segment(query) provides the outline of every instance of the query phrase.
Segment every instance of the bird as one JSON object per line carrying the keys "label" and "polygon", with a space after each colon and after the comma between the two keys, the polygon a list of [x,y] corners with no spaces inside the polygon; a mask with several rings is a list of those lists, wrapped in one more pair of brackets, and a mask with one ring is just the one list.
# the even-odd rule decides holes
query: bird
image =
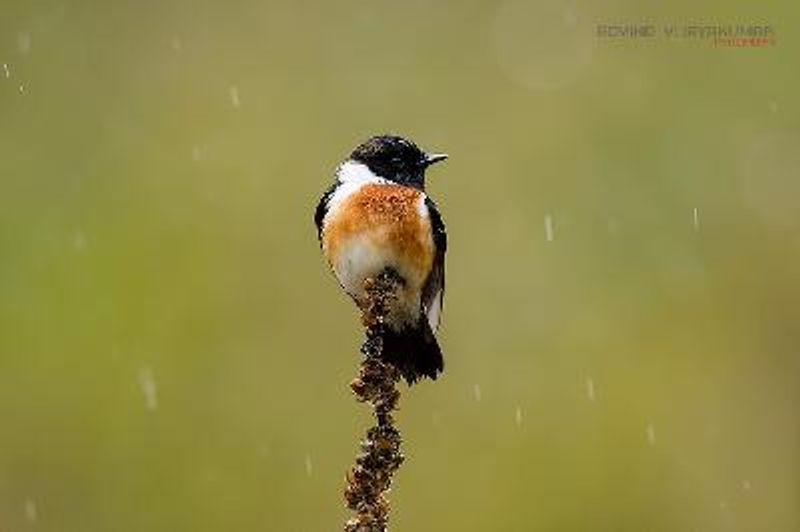
{"label": "bird", "polygon": [[395,365],[410,386],[424,376],[434,381],[444,370],[443,354],[435,336],[440,326],[445,286],[445,255],[447,247],[446,229],[437,204],[425,193],[426,172],[431,166],[449,158],[446,154],[425,152],[412,141],[398,135],[384,134],[371,137],[357,146],[336,169],[334,183],[321,195],[314,217],[319,243],[323,254],[341,287],[364,312],[368,304],[365,282],[385,271],[393,273],[399,280],[395,301],[387,313],[382,341],[382,357]]}

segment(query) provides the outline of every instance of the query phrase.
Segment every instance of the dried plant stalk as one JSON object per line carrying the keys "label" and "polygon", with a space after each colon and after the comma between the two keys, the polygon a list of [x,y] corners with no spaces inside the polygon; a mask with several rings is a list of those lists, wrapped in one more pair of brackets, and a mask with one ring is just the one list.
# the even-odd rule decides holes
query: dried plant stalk
{"label": "dried plant stalk", "polygon": [[369,429],[360,445],[360,451],[353,466],[348,473],[345,497],[348,508],[357,514],[345,523],[345,532],[386,532],[390,507],[386,494],[391,485],[393,475],[405,459],[400,451],[401,434],[394,424],[392,413],[396,408],[400,394],[395,386],[401,377],[400,371],[392,364],[383,360],[383,332],[386,326],[385,320],[402,280],[392,270],[386,270],[379,275],[366,281],[367,304],[362,315],[362,321],[366,331],[366,339],[361,349],[365,356],[356,379],[351,383],[351,388],[358,401],[369,403],[372,407],[376,424]]}

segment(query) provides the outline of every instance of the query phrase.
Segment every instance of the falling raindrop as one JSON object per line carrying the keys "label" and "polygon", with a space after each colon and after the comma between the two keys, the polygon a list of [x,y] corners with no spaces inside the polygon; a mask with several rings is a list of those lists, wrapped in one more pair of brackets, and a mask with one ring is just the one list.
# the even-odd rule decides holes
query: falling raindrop
{"label": "falling raindrop", "polygon": [[515,421],[517,426],[520,427],[522,423],[523,419],[523,413],[522,408],[518,406],[516,409],[515,414]]}
{"label": "falling raindrop", "polygon": [[311,457],[308,453],[305,457],[305,469],[307,476],[311,476],[313,471],[313,466],[312,462]]}
{"label": "falling raindrop", "polygon": [[79,230],[74,233],[72,240],[73,249],[78,252],[82,251],[86,248],[87,240],[86,234],[83,231]]}
{"label": "falling raindrop", "polygon": [[17,39],[17,44],[19,52],[24,55],[29,53],[31,48],[31,35],[28,31],[18,32]]}
{"label": "falling raindrop", "polygon": [[699,231],[700,224],[699,215],[699,211],[698,207],[694,207],[693,210],[693,227],[695,231]]}
{"label": "falling raindrop", "polygon": [[586,391],[588,400],[594,402],[596,399],[596,392],[594,380],[590,377],[586,377]]}
{"label": "falling raindrop", "polygon": [[234,108],[240,108],[241,104],[239,92],[237,85],[233,85],[229,87],[229,91],[231,102]]}
{"label": "falling raindrop", "polygon": [[25,95],[26,93],[26,89],[24,85],[22,84],[20,84],[19,87],[19,91],[21,95]]}
{"label": "falling raindrop", "polygon": [[195,162],[199,162],[202,158],[203,154],[201,149],[200,147],[196,145],[192,147],[192,160]]}
{"label": "falling raindrop", "polygon": [[24,510],[25,516],[28,521],[32,523],[36,522],[38,518],[38,514],[36,502],[29,498],[25,500],[24,506]]}
{"label": "falling raindrop", "polygon": [[146,408],[151,411],[155,411],[158,407],[158,393],[157,386],[151,367],[144,367],[139,370],[138,381],[140,389],[144,398]]}
{"label": "falling raindrop", "polygon": [[554,230],[553,219],[550,214],[546,214],[544,218],[545,237],[548,242],[552,242],[554,239]]}
{"label": "falling raindrop", "polygon": [[6,79],[10,78],[10,71],[9,67],[7,63],[3,63],[3,72]]}
{"label": "falling raindrop", "polygon": [[473,394],[476,401],[480,402],[482,397],[481,388],[479,384],[474,384],[473,389]]}
{"label": "falling raindrop", "polygon": [[646,432],[647,439],[648,443],[650,446],[654,446],[656,442],[656,435],[654,425],[651,423],[647,425]]}

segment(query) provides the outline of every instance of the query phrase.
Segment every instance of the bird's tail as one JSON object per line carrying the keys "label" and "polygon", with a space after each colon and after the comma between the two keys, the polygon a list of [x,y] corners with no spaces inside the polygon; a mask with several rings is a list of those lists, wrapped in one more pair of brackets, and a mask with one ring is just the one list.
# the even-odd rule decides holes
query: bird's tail
{"label": "bird's tail", "polygon": [[387,326],[382,332],[382,355],[384,360],[393,364],[398,368],[409,385],[426,376],[434,381],[443,370],[443,355],[426,316],[421,316],[416,326],[407,326],[398,332]]}

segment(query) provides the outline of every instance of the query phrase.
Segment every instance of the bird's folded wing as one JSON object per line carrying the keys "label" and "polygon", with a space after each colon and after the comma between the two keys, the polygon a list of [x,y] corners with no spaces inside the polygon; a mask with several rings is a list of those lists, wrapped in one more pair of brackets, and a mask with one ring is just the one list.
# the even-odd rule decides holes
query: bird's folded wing
{"label": "bird's folded wing", "polygon": [[423,309],[433,331],[437,331],[440,322],[445,286],[445,255],[447,244],[447,237],[445,228],[442,218],[434,201],[426,197],[425,202],[429,216],[435,250],[433,267],[423,286],[422,295],[422,303]]}

